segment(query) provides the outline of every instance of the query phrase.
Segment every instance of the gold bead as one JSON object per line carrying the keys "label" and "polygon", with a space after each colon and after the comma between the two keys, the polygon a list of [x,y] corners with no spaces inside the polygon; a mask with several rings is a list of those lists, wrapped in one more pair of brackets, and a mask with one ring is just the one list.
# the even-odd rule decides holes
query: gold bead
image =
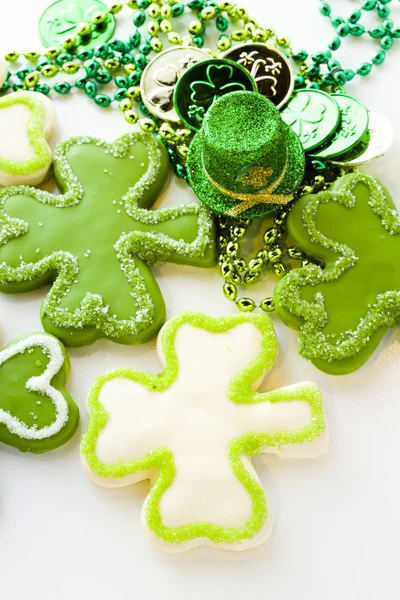
{"label": "gold bead", "polygon": [[256,307],[256,305],[254,301],[250,298],[242,298],[236,301],[237,308],[238,307],[242,312],[253,312]]}
{"label": "gold bead", "polygon": [[183,141],[186,140],[191,137],[193,132],[190,130],[185,128],[181,128],[176,131],[176,135],[178,139]]}
{"label": "gold bead", "polygon": [[91,26],[90,23],[85,22],[78,25],[77,32],[78,35],[84,38],[91,36],[92,32]]}
{"label": "gold bead", "polygon": [[275,306],[273,297],[265,297],[260,303],[260,308],[265,312],[272,312],[275,310]]}
{"label": "gold bead", "polygon": [[249,271],[245,273],[244,278],[244,282],[246,285],[250,285],[254,284],[260,280],[261,274],[260,272],[251,272]]}
{"label": "gold bead", "polygon": [[262,269],[264,265],[262,258],[258,257],[260,258],[251,259],[248,266],[250,271],[255,272],[260,272]]}
{"label": "gold bead", "polygon": [[129,75],[130,74],[134,71],[136,70],[136,65],[132,63],[127,63],[129,64],[124,65],[123,69],[125,72],[125,73]]}
{"label": "gold bead", "polygon": [[167,122],[163,122],[159,130],[159,133],[162,138],[166,140],[173,139],[175,136],[175,131],[173,127]]}
{"label": "gold bead", "polygon": [[42,75],[47,78],[50,78],[54,76],[58,73],[59,70],[56,65],[44,65],[41,70],[41,75]]}
{"label": "gold bead", "polygon": [[278,279],[282,278],[287,272],[287,270],[285,266],[282,262],[278,262],[272,265],[272,269],[275,275]]}
{"label": "gold bead", "polygon": [[115,58],[113,58],[105,60],[104,65],[104,66],[108,72],[109,71],[112,72],[118,70],[120,66],[120,62],[119,60]]}
{"label": "gold bead", "polygon": [[279,46],[283,48],[288,48],[290,44],[290,42],[288,38],[283,36],[282,37],[278,37],[277,36],[276,41],[278,45]]}
{"label": "gold bead", "polygon": [[220,11],[224,11],[228,13],[230,13],[234,8],[234,4],[230,2],[223,2],[219,4],[218,7]]}
{"label": "gold bead", "polygon": [[108,8],[108,12],[112,14],[117,14],[121,12],[123,7],[124,6],[120,3],[112,3]]}
{"label": "gold bead", "polygon": [[107,13],[103,11],[98,11],[93,15],[92,20],[93,24],[97,26],[104,24],[107,20]]}
{"label": "gold bead", "polygon": [[256,26],[254,23],[250,22],[249,22],[244,26],[244,30],[250,35],[254,33],[253,32],[256,30]]}
{"label": "gold bead", "polygon": [[20,56],[20,54],[15,51],[12,51],[8,53],[4,57],[7,62],[11,62],[12,63],[17,61]]}
{"label": "gold bead", "polygon": [[139,120],[139,125],[143,132],[151,132],[155,131],[156,127],[156,122],[151,119],[147,118],[143,118]]}
{"label": "gold bead", "polygon": [[236,10],[238,17],[243,20],[247,20],[248,18],[248,14],[245,8],[241,7],[237,7]]}
{"label": "gold bead", "polygon": [[182,36],[182,40],[181,43],[182,47],[190,47],[192,44],[192,38],[189,36]]}
{"label": "gold bead", "polygon": [[213,6],[207,6],[201,10],[201,18],[204,20],[210,20],[214,18],[216,14],[216,8]]}
{"label": "gold bead", "polygon": [[133,110],[126,110],[128,111],[124,111],[124,117],[126,121],[130,124],[135,124],[139,120],[139,116],[137,112]]}
{"label": "gold bead", "polygon": [[76,39],[75,37],[71,35],[72,36],[67,36],[62,42],[62,46],[65,50],[69,50],[76,47]]}
{"label": "gold bead", "polygon": [[239,273],[244,271],[247,267],[247,263],[246,260],[241,257],[234,259],[233,264],[236,269]]}
{"label": "gold bead", "polygon": [[124,112],[130,110],[132,107],[132,102],[130,98],[125,98],[119,103],[119,107],[122,112]]}
{"label": "gold bead", "polygon": [[268,39],[272,37],[274,37],[275,33],[274,30],[273,30],[269,28],[268,27],[265,31],[267,38]]}
{"label": "gold bead", "polygon": [[155,36],[159,33],[160,29],[160,27],[157,21],[150,21],[147,26],[147,30],[149,35]]}
{"label": "gold bead", "polygon": [[35,62],[39,59],[41,55],[39,52],[35,51],[31,51],[24,54],[24,56],[27,60],[31,62]]}
{"label": "gold bead", "polygon": [[176,32],[171,32],[167,34],[167,38],[170,43],[174,45],[179,45],[181,42],[181,35]]}
{"label": "gold bead", "polygon": [[163,43],[159,38],[155,38],[154,36],[150,42],[150,46],[152,47],[153,51],[157,52],[161,52],[163,48]]}
{"label": "gold bead", "polygon": [[178,146],[177,147],[177,153],[179,157],[185,160],[186,160],[189,151],[189,147],[185,145],[180,145]]}
{"label": "gold bead", "polygon": [[160,28],[163,33],[167,34],[171,32],[172,32],[172,25],[170,21],[166,19],[163,19],[160,24]]}
{"label": "gold bead", "polygon": [[230,38],[227,35],[226,37],[219,39],[217,45],[219,51],[223,52],[227,50],[231,47],[232,43]]}
{"label": "gold bead", "polygon": [[79,70],[80,66],[80,65],[72,61],[68,61],[62,65],[62,71],[67,74],[71,75],[74,74]]}
{"label": "gold bead", "polygon": [[172,8],[168,4],[164,4],[161,8],[161,14],[162,18],[167,19],[171,18],[172,14]]}
{"label": "gold bead", "polygon": [[130,9],[136,9],[137,7],[137,0],[128,0],[126,4]]}
{"label": "gold bead", "polygon": [[235,285],[231,283],[225,282],[223,286],[223,291],[224,295],[227,299],[231,301],[235,301],[237,297],[237,289]]}
{"label": "gold bead", "polygon": [[27,75],[24,80],[25,85],[29,88],[33,88],[38,84],[39,80],[39,74],[36,72],[32,72]]}
{"label": "gold bead", "polygon": [[203,24],[198,20],[193,20],[189,25],[188,29],[189,33],[193,34],[194,35],[198,35],[203,29]]}
{"label": "gold bead", "polygon": [[137,99],[140,95],[140,87],[138,86],[131,86],[127,91],[127,97],[130,99]]}
{"label": "gold bead", "polygon": [[161,12],[160,6],[156,3],[151,3],[147,11],[148,15],[153,19],[157,19],[160,16]]}
{"label": "gold bead", "polygon": [[267,35],[264,29],[258,28],[259,29],[255,29],[252,33],[252,40],[255,42],[259,43],[263,43],[267,41]]}
{"label": "gold bead", "polygon": [[60,48],[56,47],[52,47],[47,50],[44,56],[48,59],[50,60],[54,60],[58,57],[61,52]]}
{"label": "gold bead", "polygon": [[241,30],[239,30],[233,31],[231,36],[234,41],[242,42],[243,41],[247,40],[249,35],[247,31],[243,29]]}

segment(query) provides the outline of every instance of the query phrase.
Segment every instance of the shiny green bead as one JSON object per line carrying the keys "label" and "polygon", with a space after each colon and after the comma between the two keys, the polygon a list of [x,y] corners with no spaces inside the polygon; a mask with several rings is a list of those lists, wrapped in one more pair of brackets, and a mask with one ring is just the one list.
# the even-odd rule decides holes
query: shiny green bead
{"label": "shiny green bead", "polygon": [[[7,81],[6,80],[0,88],[0,93],[4,93],[9,90],[10,86],[10,83]],[[35,87],[35,91],[40,91],[36,89]],[[49,89],[50,91],[50,88]]]}
{"label": "shiny green bead", "polygon": [[386,35],[381,39],[380,44],[382,49],[386,51],[391,49],[391,48],[393,44],[393,40],[391,36],[390,35]]}
{"label": "shiny green bead", "polygon": [[260,308],[265,312],[272,312],[275,310],[275,306],[273,297],[265,297],[260,303]]}
{"label": "shiny green bead", "polygon": [[242,279],[240,275],[235,271],[232,271],[230,275],[226,280],[227,282],[232,283],[236,285],[238,285],[242,283]]}
{"label": "shiny green bead", "polygon": [[236,303],[237,307],[243,312],[250,312],[254,311],[256,307],[256,303],[250,298],[242,298],[236,301]]}
{"label": "shiny green bead", "polygon": [[367,62],[365,62],[357,69],[357,73],[361,76],[365,76],[369,74],[372,68],[372,64]]}
{"label": "shiny green bead", "polygon": [[123,7],[124,6],[120,3],[113,3],[108,7],[108,11],[112,14],[117,14],[121,12]]}
{"label": "shiny green bead", "polygon": [[95,75],[95,77],[96,81],[102,84],[104,84],[108,83],[112,80],[112,76],[109,72],[101,70],[99,70]]}
{"label": "shiny green bead", "polygon": [[77,54],[77,58],[82,62],[84,62],[92,59],[94,55],[94,51],[92,50],[83,50]]}
{"label": "shiny green bead", "polygon": [[155,131],[155,130],[157,126],[154,120],[153,120],[149,118],[144,118],[139,121],[139,125],[142,130],[142,131],[151,133],[151,132]]}
{"label": "shiny green bead", "polygon": [[257,253],[256,258],[261,260],[264,263],[262,264],[267,264],[269,261],[268,254],[268,250],[265,248],[261,248]]}
{"label": "shiny green bead", "polygon": [[12,63],[16,62],[20,56],[20,54],[15,51],[14,51],[7,53],[4,57],[6,61]]}
{"label": "shiny green bead", "polygon": [[359,24],[356,25],[350,28],[350,34],[356,37],[358,37],[364,34],[365,33],[365,29],[363,25]]}
{"label": "shiny green bead", "polygon": [[336,28],[345,23],[345,20],[341,17],[333,17],[331,20],[332,25]]}
{"label": "shiny green bead", "polygon": [[234,259],[233,264],[236,270],[240,273],[244,271],[247,268],[247,264],[246,260],[240,257]]}
{"label": "shiny green bead", "polygon": [[312,59],[314,63],[318,64],[327,64],[329,60],[330,60],[332,56],[331,52],[327,51],[323,52],[318,52],[312,55]]}
{"label": "shiny green bead", "polygon": [[348,35],[350,31],[350,26],[345,23],[341,23],[336,29],[337,32],[340,37],[344,37]]}
{"label": "shiny green bead", "polygon": [[345,73],[342,69],[342,71],[335,72],[333,76],[336,84],[340,86],[344,86],[347,80],[346,77]]}
{"label": "shiny green bead", "polygon": [[133,20],[134,25],[139,28],[140,27],[144,24],[146,19],[146,14],[142,11],[140,10],[135,13]]}
{"label": "shiny green bead", "polygon": [[287,270],[285,266],[282,262],[277,262],[272,265],[272,269],[275,276],[280,279],[281,278],[287,273]]}
{"label": "shiny green bead", "polygon": [[110,97],[105,94],[97,94],[94,99],[96,104],[97,105],[101,107],[109,107],[112,101]]}
{"label": "shiny green bead", "polygon": [[35,87],[35,91],[44,95],[48,95],[50,92],[50,86],[44,83],[40,83]]}
{"label": "shiny green bead", "polygon": [[229,22],[227,18],[221,15],[219,15],[216,20],[216,26],[219,31],[223,32],[227,31],[229,24]]}
{"label": "shiny green bead", "polygon": [[388,6],[382,5],[382,0],[381,1],[380,5],[378,5],[377,12],[379,17],[383,18],[383,19],[388,17],[390,13],[390,10]]}
{"label": "shiny green bead", "polygon": [[394,25],[392,21],[388,19],[385,19],[382,24],[382,25],[384,29],[387,33],[391,33],[392,30]]}
{"label": "shiny green bead", "polygon": [[393,38],[398,39],[400,38],[400,26],[393,28],[391,34]]}
{"label": "shiny green bead", "polygon": [[231,283],[227,282],[225,282],[223,286],[223,291],[225,298],[231,301],[236,301],[237,297],[237,289],[235,285]]}
{"label": "shiny green bead", "polygon": [[230,276],[234,271],[234,268],[230,262],[225,261],[221,264],[220,269],[220,270],[222,277],[226,278]]}
{"label": "shiny green bead", "polygon": [[336,37],[328,45],[329,49],[333,51],[334,51],[338,50],[341,44],[341,42],[340,38]]}
{"label": "shiny green bead", "polygon": [[250,272],[252,272],[256,273],[261,271],[264,265],[264,261],[260,258],[256,258],[251,260],[250,259],[248,266]]}
{"label": "shiny green bead", "polygon": [[73,60],[73,56],[72,54],[63,52],[59,54],[56,60],[57,65],[61,66],[65,63]]}
{"label": "shiny green bead", "polygon": [[76,74],[80,67],[79,64],[76,63],[72,61],[71,61],[64,63],[64,65],[62,67],[62,71],[67,74],[70,75]]}
{"label": "shiny green bead", "polygon": [[150,1],[148,0],[137,0],[137,4],[138,8],[142,10],[146,10],[150,5]]}
{"label": "shiny green bead", "polygon": [[43,67],[50,65],[52,65],[52,62],[49,60],[44,59],[40,61],[39,61],[36,67],[37,71],[41,71]]}
{"label": "shiny green bead", "polygon": [[149,44],[145,43],[146,44],[142,44],[139,48],[139,52],[143,55],[146,56],[150,54],[151,50],[151,46]]}
{"label": "shiny green bead", "polygon": [[371,37],[375,39],[379,39],[383,37],[385,34],[385,29],[384,31],[383,27],[372,27],[368,32]]}
{"label": "shiny green bead", "polygon": [[184,4],[180,3],[177,3],[172,5],[172,16],[174,17],[178,17],[182,15],[184,11]]}
{"label": "shiny green bead", "polygon": [[310,78],[318,77],[321,69],[319,65],[315,64],[313,65],[311,65],[307,70],[306,75]]}
{"label": "shiny green bead", "polygon": [[141,42],[141,35],[139,31],[135,31],[129,38],[129,41],[132,48],[135,48],[139,46]]}
{"label": "shiny green bead", "polygon": [[380,50],[373,56],[372,61],[372,63],[376,65],[378,65],[382,63],[385,59],[386,58],[386,54],[384,50]]}
{"label": "shiny green bead", "polygon": [[176,164],[174,167],[174,172],[178,177],[182,179],[186,179],[187,177],[187,172],[186,167],[182,164]]}
{"label": "shiny green bead", "polygon": [[113,51],[121,53],[124,53],[129,51],[129,45],[126,43],[120,40],[117,39],[113,39],[108,42],[109,48]]}
{"label": "shiny green bead", "polygon": [[200,36],[194,36],[192,42],[193,40],[194,45],[200,48],[202,48],[204,45],[204,38]]}
{"label": "shiny green bead", "polygon": [[202,0],[190,0],[187,5],[190,9],[194,10],[198,10],[203,8],[204,4],[204,1]]}
{"label": "shiny green bead", "polygon": [[[290,212],[286,209],[280,209],[275,213],[274,218],[274,223],[279,227],[281,227],[285,221],[289,213]],[[278,231],[278,235],[280,238],[279,233]]]}
{"label": "shiny green bead", "polygon": [[266,230],[263,237],[264,243],[268,246],[274,244],[277,240],[279,236],[278,229],[274,227],[275,228],[270,228]]}
{"label": "shiny green bead", "polygon": [[361,16],[361,11],[357,9],[358,10],[353,11],[349,17],[348,19],[349,23],[354,24],[355,24],[360,20]]}
{"label": "shiny green bead", "polygon": [[24,81],[27,76],[31,73],[33,73],[33,69],[29,68],[31,67],[26,67],[21,69],[16,72],[17,77],[22,81]]}
{"label": "shiny green bead", "polygon": [[268,258],[271,264],[273,264],[279,261],[283,257],[284,253],[283,249],[279,246],[274,246],[268,253]]}
{"label": "shiny green bead", "polygon": [[297,75],[294,79],[294,83],[295,89],[299,89],[305,86],[305,77]]}
{"label": "shiny green bead", "polygon": [[305,50],[301,50],[293,54],[292,57],[296,62],[303,62],[307,60],[308,56],[308,52],[305,51]]}
{"label": "shiny green bead", "polygon": [[90,98],[95,98],[95,97],[97,94],[97,85],[92,81],[87,81],[84,88],[85,92],[86,95]]}
{"label": "shiny green bead", "polygon": [[130,85],[129,84],[128,78],[121,76],[117,76],[114,81],[115,81],[116,86],[120,88],[126,88]]}
{"label": "shiny green bead", "polygon": [[247,285],[251,285],[256,283],[260,280],[261,274],[260,272],[249,272],[249,271],[244,274],[243,282]]}
{"label": "shiny green bead", "polygon": [[54,90],[58,93],[64,95],[70,92],[71,88],[71,85],[67,82],[57,82],[54,86]]}
{"label": "shiny green bead", "polygon": [[295,246],[291,247],[290,246],[287,250],[288,255],[291,259],[298,260],[302,260],[304,257],[304,252],[299,248]]}
{"label": "shiny green bead", "polygon": [[321,2],[319,9],[321,14],[324,16],[330,16],[331,12],[331,8],[327,2]]}
{"label": "shiny green bead", "polygon": [[146,67],[147,63],[148,62],[146,57],[143,54],[139,53],[138,53],[135,58],[134,60],[135,64],[139,69],[143,69]]}
{"label": "shiny green bead", "polygon": [[39,74],[36,72],[32,72],[34,73],[30,73],[25,77],[24,82],[26,86],[30,89],[35,87],[38,84],[39,80]]}
{"label": "shiny green bead", "polygon": [[108,44],[104,43],[102,44],[97,45],[94,51],[95,56],[101,58],[105,59],[109,51],[109,47]]}
{"label": "shiny green bead", "polygon": [[13,91],[17,91],[26,89],[23,81],[18,81],[13,84]]}
{"label": "shiny green bead", "polygon": [[88,77],[86,76],[85,76],[78,78],[75,82],[75,86],[79,89],[84,89],[87,82],[88,82]]}
{"label": "shiny green bead", "polygon": [[372,10],[376,7],[377,1],[375,0],[365,0],[363,3],[361,8],[366,11],[370,11]]}
{"label": "shiny green bead", "polygon": [[236,242],[230,241],[227,245],[226,250],[227,254],[229,257],[233,257],[238,255],[240,251],[240,247],[238,243]]}
{"label": "shiny green bead", "polygon": [[138,70],[135,70],[130,73],[128,79],[131,86],[135,86],[140,83],[142,73]]}
{"label": "shiny green bead", "polygon": [[321,86],[319,82],[315,81],[312,82],[306,86],[308,90],[309,89],[317,89],[317,90],[321,89]]}
{"label": "shiny green bead", "polygon": [[99,26],[104,24],[107,20],[107,13],[103,11],[99,11],[95,13],[92,18],[92,21],[95,26]]}

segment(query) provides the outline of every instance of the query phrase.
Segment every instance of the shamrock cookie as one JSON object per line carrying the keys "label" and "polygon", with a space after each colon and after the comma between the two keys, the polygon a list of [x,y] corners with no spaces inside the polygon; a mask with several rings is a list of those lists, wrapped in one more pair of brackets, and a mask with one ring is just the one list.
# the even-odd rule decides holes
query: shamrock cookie
{"label": "shamrock cookie", "polygon": [[111,144],[94,138],[74,138],[58,146],[55,153],[54,171],[62,195],[54,195],[32,188],[12,187],[0,192],[0,291],[12,293],[31,290],[50,283],[54,283],[42,306],[41,315],[44,328],[70,346],[83,346],[103,336],[125,344],[144,342],[158,331],[165,319],[165,308],[161,292],[148,266],[165,261],[207,267],[214,264],[215,256],[213,223],[207,208],[195,203],[162,210],[148,210],[157,198],[168,174],[168,155],[162,143],[149,134],[134,133],[123,136]]}
{"label": "shamrock cookie", "polygon": [[312,383],[303,383],[264,393],[256,392],[265,374],[274,364],[278,350],[272,323],[266,315],[239,315],[223,318],[216,318],[194,313],[183,313],[167,322],[158,337],[158,352],[165,371],[156,375],[121,368],[98,378],[88,396],[89,424],[81,448],[85,470],[95,483],[108,487],[121,487],[149,478],[153,485],[143,507],[141,522],[158,548],[171,552],[181,552],[203,545],[232,550],[245,550],[263,543],[272,531],[272,515],[250,457],[265,451],[283,457],[316,457],[327,449],[326,426],[320,391]]}
{"label": "shamrock cookie", "polygon": [[320,369],[330,374],[345,374],[355,370],[365,363],[375,350],[388,327],[397,327],[400,323],[400,269],[398,265],[398,257],[400,250],[400,220],[393,201],[387,191],[377,179],[360,173],[345,175],[335,183],[331,190],[303,197],[293,206],[288,219],[288,230],[297,245],[310,255],[320,258],[325,264],[324,268],[311,264],[299,269],[294,269],[280,281],[275,291],[275,301],[278,314],[287,325],[299,329],[300,354],[309,359]]}
{"label": "shamrock cookie", "polygon": [[65,386],[69,371],[69,360],[65,349],[59,341],[51,335],[40,333],[35,333],[16,339],[0,352],[0,442],[13,446],[22,451],[41,453],[54,449],[66,443],[76,431],[79,419],[79,412],[75,403],[66,391]]}
{"label": "shamrock cookie", "polygon": [[52,161],[52,154],[46,140],[51,136],[56,124],[56,115],[55,110],[50,100],[41,94],[34,92],[18,92],[7,95],[0,99],[0,185],[17,185],[21,184],[36,185],[42,182],[46,176]]}
{"label": "shamrock cookie", "polygon": [[7,78],[8,70],[7,65],[5,60],[0,56],[0,88],[2,87]]}

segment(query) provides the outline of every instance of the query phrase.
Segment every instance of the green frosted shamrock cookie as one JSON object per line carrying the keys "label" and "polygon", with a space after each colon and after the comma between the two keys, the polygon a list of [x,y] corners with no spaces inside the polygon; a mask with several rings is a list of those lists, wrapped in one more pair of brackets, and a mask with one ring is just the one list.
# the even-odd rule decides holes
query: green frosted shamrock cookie
{"label": "green frosted shamrock cookie", "polygon": [[400,270],[398,266],[398,257],[400,250],[400,220],[393,201],[388,192],[376,178],[359,173],[347,175],[338,180],[330,190],[314,195],[306,195],[295,204],[288,217],[288,230],[297,245],[310,255],[321,259],[325,265],[324,269],[312,264],[293,270],[281,280],[275,290],[275,301],[278,313],[286,324],[299,330],[300,354],[309,359],[320,369],[330,374],[345,374],[355,370],[365,363],[377,347],[387,328],[400,325]]}
{"label": "green frosted shamrock cookie", "polygon": [[197,313],[184,312],[167,322],[158,336],[158,353],[165,370],[157,375],[126,369],[121,369],[99,376],[88,396],[89,422],[81,447],[84,468],[95,483],[107,487],[124,487],[149,478],[152,487],[142,509],[142,523],[154,543],[164,551],[181,552],[202,545],[238,551],[258,546],[268,538],[272,531],[273,517],[250,457],[263,453],[271,453],[283,457],[313,458],[326,451],[328,438],[321,393],[313,383],[306,382],[262,393],[257,391],[265,375],[275,363],[278,348],[272,324],[267,315],[239,315],[217,318]]}
{"label": "green frosted shamrock cookie", "polygon": [[61,144],[56,148],[54,168],[61,195],[54,195],[29,187],[11,187],[0,192],[0,290],[9,293],[24,292],[53,283],[41,309],[42,322],[45,330],[55,335],[68,346],[83,346],[103,336],[125,344],[142,342],[153,336],[161,326],[165,317],[165,308],[161,292],[148,266],[167,261],[204,267],[213,266],[215,259],[213,220],[205,207],[195,203],[162,210],[148,210],[155,201],[167,177],[169,156],[161,142],[149,134],[135,133],[123,136],[111,144],[94,138],[78,137]]}
{"label": "green frosted shamrock cookie", "polygon": [[79,418],[78,408],[65,389],[69,371],[69,359],[64,347],[57,339],[50,335],[42,333],[34,333],[16,339],[0,352],[0,442],[17,448],[22,451],[37,453],[47,452],[64,444],[71,438],[77,429]]}

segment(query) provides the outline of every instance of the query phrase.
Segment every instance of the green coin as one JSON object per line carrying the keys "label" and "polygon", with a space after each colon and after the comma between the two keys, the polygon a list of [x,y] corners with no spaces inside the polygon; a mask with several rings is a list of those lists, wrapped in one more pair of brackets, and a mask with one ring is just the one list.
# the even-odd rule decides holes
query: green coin
{"label": "green coin", "polygon": [[340,122],[340,112],[339,107],[331,95],[319,90],[309,89],[304,89],[294,93],[291,100],[281,113],[282,118],[295,132],[299,137],[305,151],[308,152],[322,146],[335,132]]}
{"label": "green coin", "polygon": [[340,126],[333,138],[324,148],[313,154],[314,157],[327,159],[342,155],[348,152],[359,144],[368,129],[369,118],[367,109],[361,102],[351,96],[345,94],[337,93],[332,95],[339,107],[341,115],[341,121]]}
{"label": "green coin", "polygon": [[[100,0],[59,0],[49,6],[42,15],[39,22],[39,31],[42,43],[47,47],[55,46],[59,46],[66,36],[75,36],[79,25],[84,22],[91,22],[94,14],[100,11],[108,12],[108,7]],[[116,25],[114,15],[108,14],[107,21],[103,26],[98,29],[93,29],[92,34],[87,43],[83,42],[81,45],[88,49],[93,48],[102,43],[106,42],[112,37]]]}
{"label": "green coin", "polygon": [[217,99],[229,93],[240,91],[250,91],[257,92],[257,85],[248,71],[236,62],[225,59],[211,59],[196,63],[184,73],[179,79],[174,91],[174,107],[181,121],[190,128],[196,131],[200,129],[207,111]]}

